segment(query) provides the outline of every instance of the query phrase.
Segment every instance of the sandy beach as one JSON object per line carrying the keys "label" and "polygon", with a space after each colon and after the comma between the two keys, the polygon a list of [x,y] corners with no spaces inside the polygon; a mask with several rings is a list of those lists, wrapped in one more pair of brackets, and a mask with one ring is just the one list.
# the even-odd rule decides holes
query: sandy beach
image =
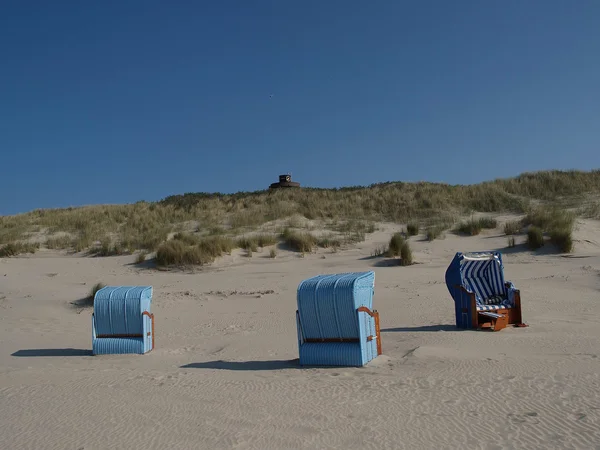
{"label": "sandy beach", "polygon": [[[335,253],[324,248],[304,256],[283,250],[272,260],[267,247],[249,258],[236,251],[208,267],[192,271],[160,271],[134,265],[135,256],[79,257],[44,249],[31,256],[0,259],[0,448],[9,450],[26,449],[174,449],[600,449],[600,221],[577,220],[574,254],[556,255],[549,245],[534,253],[520,246],[509,248],[501,230],[486,230],[479,236],[461,237],[448,233],[444,239],[427,242],[420,235],[410,239],[416,264],[408,267],[391,266],[386,258],[371,258],[371,252],[401,226],[382,224],[366,241]],[[374,306],[381,314],[383,354],[363,368],[299,368],[295,318],[298,282],[317,274],[368,270],[376,272]],[[445,271],[456,251],[495,250],[503,251],[506,278],[522,290],[523,317],[529,328],[508,328],[498,332],[456,330],[452,300],[443,281]],[[80,304],[97,281],[110,285],[152,285],[154,289],[152,308],[156,318],[156,349],[145,355],[91,356],[91,309]]]}

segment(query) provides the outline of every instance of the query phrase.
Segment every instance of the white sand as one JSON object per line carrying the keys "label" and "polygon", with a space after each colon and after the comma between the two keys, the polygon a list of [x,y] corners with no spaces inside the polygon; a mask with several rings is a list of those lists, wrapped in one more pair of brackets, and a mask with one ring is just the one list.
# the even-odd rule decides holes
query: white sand
{"label": "white sand", "polygon": [[[506,277],[522,290],[524,320],[530,328],[507,328],[497,333],[454,330],[453,302],[444,283],[444,273],[455,252],[504,248],[507,238],[497,231],[470,238],[450,235],[433,243],[411,238],[418,266],[388,267],[369,257],[372,249],[388,240],[390,229],[374,234],[356,248],[334,254],[325,250],[302,258],[289,252],[272,261],[266,250],[250,259],[239,255],[224,258],[214,268],[195,273],[167,273],[135,267],[133,256],[105,258],[71,257],[45,250],[31,257],[0,259],[0,449],[291,449],[295,448],[386,449],[501,449],[591,449],[600,447],[600,222],[579,222],[575,257],[567,258],[544,251],[537,253],[508,251],[504,254]],[[364,368],[300,369],[296,364],[298,355],[295,324],[296,288],[301,280],[320,273],[372,270],[376,272],[375,308],[381,313],[383,354]],[[154,285],[153,311],[156,317],[156,349],[147,355],[91,356],[91,310],[73,307],[70,303],[84,296],[97,281],[119,285]],[[213,292],[274,290],[272,294],[222,295]]]}

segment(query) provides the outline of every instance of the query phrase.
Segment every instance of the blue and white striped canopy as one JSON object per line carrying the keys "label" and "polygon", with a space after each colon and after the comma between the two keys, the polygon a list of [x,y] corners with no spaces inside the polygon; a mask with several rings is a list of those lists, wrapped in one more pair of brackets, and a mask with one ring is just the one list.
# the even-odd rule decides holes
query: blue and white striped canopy
{"label": "blue and white striped canopy", "polygon": [[499,252],[484,252],[462,253],[458,252],[455,256],[446,273],[446,283],[451,294],[456,301],[456,285],[461,285],[470,291],[475,293],[476,297],[477,303],[485,304],[488,299],[500,296],[504,297],[508,294],[505,284],[502,257]]}

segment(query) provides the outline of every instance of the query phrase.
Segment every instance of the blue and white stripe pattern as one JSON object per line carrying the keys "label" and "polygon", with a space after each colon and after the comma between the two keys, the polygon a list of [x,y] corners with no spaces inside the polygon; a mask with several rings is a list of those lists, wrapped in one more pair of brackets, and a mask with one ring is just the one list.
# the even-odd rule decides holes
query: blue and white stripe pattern
{"label": "blue and white stripe pattern", "polygon": [[510,309],[514,307],[512,305],[507,303],[502,303],[504,304],[488,305],[476,305],[476,310],[479,311],[491,311],[503,309]]}
{"label": "blue and white stripe pattern", "polygon": [[514,304],[514,298],[509,298],[503,274],[503,266],[500,258],[498,254],[485,252],[487,253],[473,253],[465,254],[460,265],[461,278],[464,286],[476,295],[477,310],[491,310],[512,307]]}
{"label": "blue and white stripe pattern", "polygon": [[152,321],[144,312],[150,313],[153,290],[152,286],[106,286],[97,292],[94,299],[94,312],[92,318],[92,354],[108,354],[145,353],[152,349]]}
{"label": "blue and white stripe pattern", "polygon": [[505,297],[507,293],[504,284],[503,268],[497,256],[488,253],[486,254],[469,254],[464,257],[461,264],[461,274],[464,286],[471,291],[475,293],[478,303],[487,304],[487,300],[497,296]]}
{"label": "blue and white stripe pattern", "polygon": [[498,319],[504,316],[501,314],[490,312],[483,312],[482,315],[489,317],[496,318],[494,319]]}
{"label": "blue and white stripe pattern", "polygon": [[[297,291],[297,304],[298,308],[297,321],[300,365],[350,366],[362,366],[377,356],[377,344],[376,339],[367,342],[367,337],[376,335],[374,318],[363,312],[358,312],[357,309],[362,306],[372,309],[375,275],[373,271],[320,275],[301,281]],[[304,342],[312,340],[331,340],[340,339],[340,342]],[[354,339],[358,342],[341,342],[349,339]]]}

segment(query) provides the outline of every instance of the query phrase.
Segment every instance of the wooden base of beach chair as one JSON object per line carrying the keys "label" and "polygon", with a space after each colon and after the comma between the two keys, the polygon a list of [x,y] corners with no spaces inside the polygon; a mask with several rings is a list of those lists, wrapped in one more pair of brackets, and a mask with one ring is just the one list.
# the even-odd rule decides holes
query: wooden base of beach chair
{"label": "wooden base of beach chair", "polygon": [[500,331],[508,325],[508,319],[507,315],[490,312],[482,311],[478,311],[479,320],[478,321],[481,327],[487,324],[495,331]]}
{"label": "wooden base of beach chair", "polygon": [[[466,290],[464,286],[456,285],[455,287],[461,290],[466,295],[468,295],[470,303],[470,309],[464,308],[462,310],[463,314],[470,310],[471,318],[471,328],[478,329],[494,326],[494,330],[497,331],[509,325],[512,325],[516,327],[527,327],[528,325],[523,323],[522,319],[520,291],[518,289],[514,294],[515,305],[511,308],[502,308],[491,311],[478,311],[477,307],[475,294]],[[489,313],[505,316],[506,320],[506,324],[502,319],[499,324],[497,320],[493,322],[492,317],[483,313]]]}

